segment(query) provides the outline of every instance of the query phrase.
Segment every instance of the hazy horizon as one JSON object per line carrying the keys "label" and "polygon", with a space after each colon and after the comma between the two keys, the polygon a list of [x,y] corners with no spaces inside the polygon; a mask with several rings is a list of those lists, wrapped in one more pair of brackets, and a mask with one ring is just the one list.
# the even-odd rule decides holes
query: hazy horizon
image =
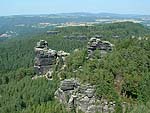
{"label": "hazy horizon", "polygon": [[148,0],[128,0],[124,1],[116,0],[107,0],[103,1],[95,0],[81,0],[83,1],[78,0],[74,1],[66,0],[54,0],[56,1],[48,0],[37,0],[39,1],[33,0],[28,0],[24,1],[16,0],[4,0],[6,1],[1,1],[0,14],[0,16],[19,15],[30,15],[49,14],[68,13],[84,12],[91,13],[105,13],[124,14],[129,14],[146,15],[150,15],[150,6],[149,8],[150,1]]}
{"label": "hazy horizon", "polygon": [[126,13],[117,13],[103,12],[96,12],[98,13],[92,12],[62,12],[58,13],[40,13],[42,14],[39,13],[35,14],[37,13],[33,14],[35,13],[31,14],[30,13],[28,14],[14,14],[10,15],[12,14],[8,15],[0,15],[0,17],[11,16],[32,16],[45,15],[53,15],[66,14],[70,14],[83,13],[96,14],[110,14],[123,15],[137,15],[141,16],[139,15],[144,16],[145,15],[146,16],[150,16],[150,14],[140,14]]}

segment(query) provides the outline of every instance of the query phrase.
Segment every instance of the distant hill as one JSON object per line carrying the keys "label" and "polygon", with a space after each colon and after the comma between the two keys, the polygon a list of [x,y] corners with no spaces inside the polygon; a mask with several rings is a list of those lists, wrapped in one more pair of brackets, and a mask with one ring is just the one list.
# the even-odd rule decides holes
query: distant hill
{"label": "distant hill", "polygon": [[81,12],[77,12],[75,13],[67,13],[49,14],[31,15],[19,15],[5,16],[1,16],[0,19],[0,34],[5,34],[11,36],[8,38],[19,37],[25,37],[29,36],[29,37],[35,34],[39,34],[44,33],[49,30],[53,29],[57,26],[60,26],[68,23],[72,23],[83,24],[81,23],[87,24],[91,23],[95,24],[112,23],[118,21],[131,21],[140,23],[146,26],[150,26],[150,16],[148,15],[127,14],[122,14],[104,13],[91,13]]}
{"label": "distant hill", "polygon": [[109,13],[103,13],[105,12],[101,13],[95,13],[81,12],[78,12],[74,13],[61,13],[57,15],[68,16],[87,16],[88,18],[88,16],[103,17],[118,18],[137,18],[146,17],[150,17],[150,15],[146,15],[132,14],[123,14]]}

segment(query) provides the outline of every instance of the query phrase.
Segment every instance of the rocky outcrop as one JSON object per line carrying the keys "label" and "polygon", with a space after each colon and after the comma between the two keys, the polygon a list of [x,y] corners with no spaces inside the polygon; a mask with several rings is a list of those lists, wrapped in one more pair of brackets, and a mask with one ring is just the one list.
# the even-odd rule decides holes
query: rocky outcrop
{"label": "rocky outcrop", "polygon": [[103,113],[113,113],[115,110],[115,102],[108,102],[107,100],[103,99],[98,99],[95,94],[95,87],[88,84],[80,84],[78,80],[71,78],[73,79],[66,79],[61,82],[59,87],[57,91],[55,93],[55,98],[59,100],[62,104],[65,104],[68,110],[75,110],[77,113],[80,109],[82,112],[89,113],[94,113],[98,112]]}
{"label": "rocky outcrop", "polygon": [[[43,40],[41,40],[36,44],[38,45],[34,48],[35,50],[35,61],[34,65],[35,71],[37,75],[45,75],[50,76],[52,75],[52,71],[54,70],[53,68],[54,66],[59,67],[57,66],[61,64],[61,66],[59,66],[60,70],[62,70],[66,67],[65,62],[67,61],[65,61],[66,56],[67,56],[70,54],[63,51],[59,51],[53,50],[48,48],[48,44],[47,41]],[[88,43],[88,47],[87,45],[88,51],[88,58],[91,58],[93,56],[93,52],[96,50],[100,50],[100,53],[101,55],[106,53],[112,51],[113,44],[109,43],[111,42],[105,41],[101,41],[100,39],[96,38],[91,38]]]}
{"label": "rocky outcrop", "polygon": [[[109,101],[105,99],[97,97],[95,91],[95,86],[93,86],[89,84],[81,84],[78,79],[77,79],[71,78],[73,79],[66,79],[62,81],[61,82],[56,92],[55,93],[55,98],[60,102],[66,106],[69,111],[72,110],[77,111],[75,112],[81,111],[85,113],[111,113],[115,112],[115,108],[116,106],[114,101]],[[35,71],[38,76],[37,76],[32,79],[37,79],[35,78],[46,76],[47,79],[51,79],[54,71],[58,74],[57,75],[61,79],[61,72],[66,69],[66,57],[70,54],[63,51],[59,51],[53,50],[48,48],[48,44],[47,41],[43,40],[41,40],[36,44],[38,45],[34,48],[35,50],[35,63],[34,65]],[[113,46],[114,45],[107,41],[103,41],[97,38],[91,38],[88,43],[88,47],[87,45],[88,51],[88,58],[92,58],[93,56],[94,51],[97,50],[100,52],[100,55],[103,55],[113,50]],[[124,109],[123,111],[125,112],[126,110],[126,105],[124,104],[122,105]],[[82,70],[82,68],[80,65],[79,69]],[[77,51],[79,50],[74,50]]]}
{"label": "rocky outcrop", "polygon": [[91,58],[93,54],[93,53],[95,50],[99,50],[101,55],[103,55],[107,53],[108,52],[112,51],[114,45],[112,44],[108,41],[103,41],[100,39],[93,37],[95,38],[91,38],[89,41],[87,46],[88,50],[88,58]]}
{"label": "rocky outcrop", "polygon": [[[98,113],[96,112],[103,113],[113,113],[115,110],[115,102],[109,102],[105,99],[100,99],[96,97],[95,88],[95,86],[91,86],[90,84],[82,84],[78,81],[80,80],[75,79],[71,78],[73,79],[66,79],[62,81],[61,82],[59,87],[55,93],[55,98],[59,100],[62,104],[65,104],[68,110],[74,110],[77,112],[80,110],[85,113]],[[88,58],[92,58],[93,54],[95,50],[99,50],[101,56],[108,52],[112,51],[113,44],[107,41],[101,41],[100,39],[96,38],[91,38],[88,43],[88,47],[87,45],[88,51]]]}
{"label": "rocky outcrop", "polygon": [[61,61],[62,63],[60,64],[62,64],[60,68],[63,67],[64,63],[65,65],[65,57],[69,55],[70,54],[63,51],[58,51],[58,52],[55,50],[50,49],[49,50],[47,41],[43,40],[39,40],[41,41],[37,42],[37,46],[33,49],[35,49],[35,61],[34,65],[35,71],[37,75],[46,75],[46,77],[51,77],[54,70],[54,66],[55,68],[58,64],[59,66]]}
{"label": "rocky outcrop", "polygon": [[52,50],[48,48],[48,44],[47,41],[42,40],[41,39],[39,43],[38,41],[36,48],[35,46],[35,61],[34,65],[35,71],[37,75],[43,75],[47,73],[48,72],[51,67],[52,69],[53,64],[54,64],[56,63],[57,53],[55,50]]}

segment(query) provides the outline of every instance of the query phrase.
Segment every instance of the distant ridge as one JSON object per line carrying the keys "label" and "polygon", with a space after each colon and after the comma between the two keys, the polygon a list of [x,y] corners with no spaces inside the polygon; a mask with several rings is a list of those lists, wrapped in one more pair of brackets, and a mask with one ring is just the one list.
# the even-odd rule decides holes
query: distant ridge
{"label": "distant ridge", "polygon": [[[110,13],[100,12],[102,13],[96,13],[82,12],[75,12],[71,13],[61,13],[47,14],[33,14],[19,15],[9,15],[12,16],[35,16],[33,17],[40,16],[77,16],[92,17],[107,17],[110,18],[108,17],[113,18],[139,18],[146,17],[150,17],[150,15],[146,15],[136,14],[124,14]],[[10,17],[8,16],[0,16],[1,17]]]}

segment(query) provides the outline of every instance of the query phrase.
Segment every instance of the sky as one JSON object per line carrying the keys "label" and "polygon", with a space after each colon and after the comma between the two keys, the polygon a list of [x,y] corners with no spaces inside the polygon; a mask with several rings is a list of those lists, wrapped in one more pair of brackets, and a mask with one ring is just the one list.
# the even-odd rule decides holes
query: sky
{"label": "sky", "polygon": [[49,14],[62,13],[81,12],[99,13],[103,12],[108,13],[129,14],[137,14],[150,15],[150,0],[0,0],[0,16],[15,15],[34,14]]}

